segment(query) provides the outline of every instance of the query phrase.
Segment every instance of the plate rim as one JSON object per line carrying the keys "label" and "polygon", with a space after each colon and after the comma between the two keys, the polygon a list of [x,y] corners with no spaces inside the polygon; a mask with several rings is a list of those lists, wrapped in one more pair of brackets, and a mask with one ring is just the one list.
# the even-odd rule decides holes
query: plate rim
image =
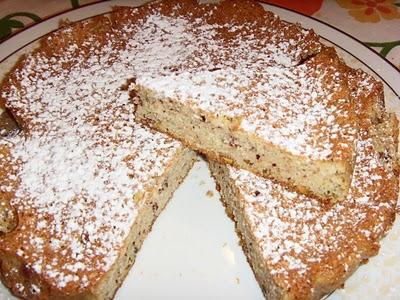
{"label": "plate rim", "polygon": [[[56,13],[45,17],[36,22],[34,22],[23,28],[22,29],[12,33],[11,34],[0,41],[0,46],[5,42],[13,38],[17,35],[25,31],[30,29],[35,26],[41,24],[50,19],[58,17],[63,14],[89,6],[97,4],[101,2],[111,1],[109,0],[97,0],[93,2],[80,5],[77,7],[72,7],[70,8]],[[4,58],[4,59],[0,61],[0,63],[4,61],[4,60],[8,58]],[[34,39],[31,43],[35,41]]]}

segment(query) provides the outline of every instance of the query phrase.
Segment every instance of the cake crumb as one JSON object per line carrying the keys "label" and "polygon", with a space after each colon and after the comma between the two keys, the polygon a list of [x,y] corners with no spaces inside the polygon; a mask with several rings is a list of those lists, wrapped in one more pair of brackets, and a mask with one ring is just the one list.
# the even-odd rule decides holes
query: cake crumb
{"label": "cake crumb", "polygon": [[210,190],[209,189],[206,193],[206,196],[210,198],[212,198],[214,195],[214,193]]}

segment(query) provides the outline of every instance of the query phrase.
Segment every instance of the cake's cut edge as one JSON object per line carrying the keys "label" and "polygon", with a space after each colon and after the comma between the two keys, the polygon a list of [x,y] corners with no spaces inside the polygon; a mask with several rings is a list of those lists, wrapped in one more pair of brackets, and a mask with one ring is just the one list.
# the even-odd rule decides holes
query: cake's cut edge
{"label": "cake's cut edge", "polygon": [[[96,299],[112,299],[128,273],[135,260],[137,254],[141,247],[143,242],[151,230],[154,223],[159,215],[164,209],[173,195],[173,194],[183,181],[191,169],[193,165],[197,160],[197,154],[191,150],[183,148],[180,152],[169,165],[164,175],[157,180],[162,179],[159,184],[144,194],[145,204],[142,210],[138,214],[139,218],[138,222],[144,222],[138,227],[132,230],[124,244],[125,250],[120,255],[120,259],[113,266],[103,279],[101,279],[97,285],[91,289],[91,293],[96,296]],[[138,240],[135,241],[135,235]]]}
{"label": "cake's cut edge", "polygon": [[[314,129],[310,129],[314,123],[307,124],[307,131],[313,132],[308,138],[314,140],[306,142],[294,133],[287,141],[284,137],[284,128],[281,136],[277,133],[271,138],[264,132],[269,125],[256,125],[263,120],[261,115],[257,117],[236,115],[230,116],[237,104],[233,104],[226,100],[220,100],[218,94],[213,98],[190,98],[197,92],[190,92],[181,100],[179,86],[177,91],[167,85],[175,76],[157,84],[154,78],[138,78],[132,98],[136,105],[136,117],[137,121],[180,140],[184,144],[221,162],[230,164],[250,171],[258,175],[284,184],[290,188],[310,196],[314,196],[323,201],[332,203],[344,200],[348,193],[354,166],[355,155],[354,150],[356,132],[359,130],[359,117],[351,99],[347,73],[348,69],[340,60],[332,48],[324,48],[320,52],[303,63],[308,67],[293,67],[292,71],[280,68],[269,68],[272,76],[269,80],[273,80],[272,74],[282,72],[283,76],[298,76],[286,74],[301,72],[304,68],[311,74],[309,78],[317,78],[321,68],[330,70],[321,84],[334,82],[336,77],[340,77],[339,83],[334,83],[333,94],[325,95],[329,104],[314,103],[315,107],[306,108],[306,114],[315,114],[325,104],[328,111],[332,110],[332,114],[324,117],[303,115],[299,114],[298,119],[318,118],[321,129],[320,134],[316,124]],[[204,81],[215,79],[215,89],[218,93],[218,82],[226,80],[221,69],[220,75],[209,72],[204,78],[195,72],[181,75],[199,94],[208,92],[202,85]],[[228,111],[213,111],[212,104],[208,108],[201,106],[208,101],[220,106],[227,101]],[[301,127],[297,127],[293,124],[288,125],[288,131],[301,131]],[[267,84],[255,77],[248,80],[256,80],[250,85]],[[335,120],[332,126],[331,137],[325,137],[329,132],[329,123]],[[266,111],[278,104],[274,102],[269,109],[267,102],[262,105]],[[256,104],[254,114],[257,115],[263,109]],[[249,128],[250,120],[254,121],[254,129]],[[321,143],[319,139],[326,139],[328,144]],[[186,93],[187,88],[182,88],[182,93]],[[252,93],[244,88],[243,93]],[[326,150],[319,149],[325,144]],[[283,93],[282,85],[278,91]],[[304,104],[298,104],[303,110]],[[226,77],[233,76],[228,72]],[[280,121],[271,127],[278,126]],[[245,112],[247,104],[243,104]],[[164,80],[164,76],[157,79]],[[264,118],[268,118],[267,112]],[[293,144],[289,143],[292,138]]]}
{"label": "cake's cut edge", "polygon": [[[208,123],[206,126],[203,122],[191,119],[182,120],[180,113],[175,113],[164,106],[159,106],[160,102],[168,102],[168,100],[153,96],[151,92],[140,88],[140,98],[146,98],[145,103],[138,106],[136,112],[136,120],[148,127],[164,133],[181,142],[188,147],[202,153],[208,157],[221,163],[249,170],[258,175],[275,181],[285,185],[291,189],[310,196],[316,196],[322,202],[335,202],[346,198],[350,186],[353,163],[349,161],[336,162],[307,160],[302,157],[293,156],[283,149],[278,148],[273,145],[264,143],[261,139],[253,135],[248,143],[247,134],[242,131],[237,131],[233,133],[225,133],[218,124],[227,123],[219,118],[205,117]],[[240,151],[250,153],[251,149],[257,148],[254,157],[236,156],[230,147],[237,148],[237,141],[244,140],[247,142],[242,142]],[[168,116],[166,121],[156,120],[152,117],[160,111],[165,111]],[[267,161],[262,164],[272,166],[262,170],[254,169],[252,165],[259,164],[262,157]],[[228,141],[228,149],[222,141],[229,135],[234,142]],[[210,148],[219,144],[223,149],[223,153]],[[190,127],[195,133],[189,136],[184,133]],[[285,167],[281,170],[276,171],[278,165]],[[205,116],[206,112],[198,112],[199,116]],[[322,187],[318,191],[312,188],[314,186]],[[174,120],[183,121],[179,124],[174,124]],[[173,130],[169,130],[172,124],[176,125]],[[321,173],[321,169],[325,169],[325,173]],[[313,181],[313,185],[305,184]],[[297,183],[293,178],[298,178]],[[210,135],[211,131],[216,135]],[[291,173],[285,172],[291,169]],[[171,103],[171,106],[178,106]],[[302,170],[305,172],[297,172]]]}

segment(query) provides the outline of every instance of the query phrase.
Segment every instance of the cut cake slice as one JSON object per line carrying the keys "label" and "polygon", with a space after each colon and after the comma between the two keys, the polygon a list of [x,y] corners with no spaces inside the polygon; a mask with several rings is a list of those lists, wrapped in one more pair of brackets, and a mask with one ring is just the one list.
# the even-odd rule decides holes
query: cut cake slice
{"label": "cut cake slice", "polygon": [[371,99],[382,93],[382,86],[361,71],[351,71],[349,84],[352,88],[352,95],[358,103],[357,107],[365,112],[371,109],[379,119],[369,131],[361,130],[357,145],[357,158],[349,195],[345,201],[331,205],[325,205],[315,199],[289,191],[283,186],[255,175],[249,172],[213,161],[209,162],[210,168],[220,190],[222,199],[228,213],[236,223],[236,229],[241,239],[244,252],[267,299],[318,299],[340,287],[359,265],[378,252],[380,240],[390,228],[394,220],[398,193],[398,165],[396,160],[398,131],[398,123],[394,116],[386,114],[378,105],[372,104]]}
{"label": "cut cake slice", "polygon": [[124,60],[118,55],[123,42],[113,30],[108,18],[98,17],[91,21],[81,22],[61,29],[42,40],[40,48],[22,59],[2,83],[2,97],[10,110],[16,117],[23,131],[20,135],[0,139],[0,276],[2,281],[18,297],[26,299],[111,299],[127,274],[144,239],[150,230],[153,223],[191,167],[196,157],[195,153],[169,137],[146,128],[134,121],[132,104],[129,99]]}
{"label": "cut cake slice", "polygon": [[[256,3],[244,1],[247,5],[240,5],[241,1],[222,1],[213,12],[196,18],[178,13],[171,19],[148,18],[143,28],[146,33],[146,47],[157,49],[171,47],[177,55],[172,66],[161,72],[142,72],[134,81],[138,93],[131,95],[138,104],[136,117],[139,122],[168,134],[190,147],[224,163],[228,163],[282,183],[303,193],[334,201],[346,198],[349,189],[354,163],[354,149],[358,126],[354,106],[349,96],[347,68],[340,60],[333,49],[321,46],[315,34],[296,25],[289,25],[272,16]],[[139,47],[141,42],[140,35],[136,35],[131,42]],[[304,54],[301,59],[288,55],[293,51]],[[186,56],[186,47],[197,49],[192,55]],[[166,54],[161,51],[154,57],[162,59]],[[311,51],[306,49],[305,44],[313,45]],[[197,5],[199,10],[207,6]],[[257,15],[253,15],[252,10],[257,11]]]}

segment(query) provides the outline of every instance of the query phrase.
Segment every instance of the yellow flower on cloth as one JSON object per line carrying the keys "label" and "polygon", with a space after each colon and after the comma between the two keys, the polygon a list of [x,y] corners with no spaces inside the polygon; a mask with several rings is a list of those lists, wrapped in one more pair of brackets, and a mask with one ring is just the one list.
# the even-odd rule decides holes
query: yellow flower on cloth
{"label": "yellow flower on cloth", "polygon": [[336,0],[339,5],[344,8],[349,9],[349,14],[359,21],[362,22],[370,22],[374,23],[379,22],[382,18],[390,20],[391,19],[396,19],[400,18],[400,13],[398,9],[393,0]]}

